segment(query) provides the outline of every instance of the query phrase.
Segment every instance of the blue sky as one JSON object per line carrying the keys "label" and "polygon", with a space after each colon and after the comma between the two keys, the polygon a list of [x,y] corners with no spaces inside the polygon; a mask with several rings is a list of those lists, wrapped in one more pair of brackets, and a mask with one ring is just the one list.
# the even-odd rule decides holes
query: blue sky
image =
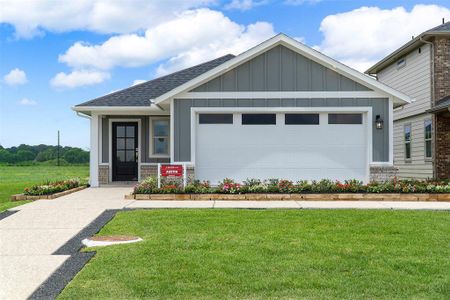
{"label": "blue sky", "polygon": [[136,80],[147,80],[231,52],[237,54],[279,32],[285,33],[361,71],[424,30],[440,24],[443,17],[450,21],[450,6],[448,1],[414,1],[288,0],[282,1],[260,0],[223,0],[107,1],[106,0],[65,2],[58,7],[53,0],[17,1],[2,0],[0,19],[0,144],[7,147],[22,144],[55,144],[57,130],[61,131],[62,145],[89,147],[89,121],[76,115],[70,108],[74,105],[119,89],[128,87]]}

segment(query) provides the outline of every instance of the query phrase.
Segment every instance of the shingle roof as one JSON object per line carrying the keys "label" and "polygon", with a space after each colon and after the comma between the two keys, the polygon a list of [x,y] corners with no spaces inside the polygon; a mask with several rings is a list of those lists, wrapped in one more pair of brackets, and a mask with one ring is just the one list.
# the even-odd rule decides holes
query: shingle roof
{"label": "shingle roof", "polygon": [[150,106],[150,99],[153,99],[187,82],[200,75],[210,70],[235,57],[234,55],[229,54],[213,60],[167,75],[115,92],[94,99],[77,105],[75,106],[146,106]]}
{"label": "shingle roof", "polygon": [[435,27],[425,32],[450,32],[450,21]]}
{"label": "shingle roof", "polygon": [[449,109],[450,107],[450,95],[449,95],[437,101],[436,105],[427,111],[431,113],[438,112]]}
{"label": "shingle roof", "polygon": [[435,35],[450,35],[450,22],[447,22],[440,25],[421,33],[421,34],[411,40],[387,56],[365,71],[365,73],[370,74],[375,74],[387,66],[391,64],[403,55],[408,53],[424,43],[422,40],[424,38],[431,37]]}

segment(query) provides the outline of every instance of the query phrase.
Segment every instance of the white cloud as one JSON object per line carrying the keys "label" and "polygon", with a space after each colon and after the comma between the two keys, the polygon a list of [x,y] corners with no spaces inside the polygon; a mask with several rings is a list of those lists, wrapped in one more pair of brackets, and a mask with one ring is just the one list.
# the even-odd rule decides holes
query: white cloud
{"label": "white cloud", "polygon": [[320,30],[324,35],[324,40],[315,48],[320,51],[345,63],[361,71],[365,71],[369,67],[411,39],[411,36],[416,36],[424,31],[440,24],[441,18],[450,19],[450,10],[444,7],[435,5],[415,5],[410,12],[402,7],[390,9],[381,9],[377,7],[363,7],[347,12],[327,16],[321,23]]}
{"label": "white cloud", "polygon": [[146,82],[148,80],[144,80],[138,79],[136,80],[134,80],[132,84],[132,86]]}
{"label": "white cloud", "polygon": [[107,70],[117,67],[137,67],[151,64],[160,61],[168,59],[168,62],[158,68],[158,75],[162,74],[224,55],[230,53],[237,54],[259,43],[275,34],[271,24],[264,22],[259,22],[245,26],[235,23],[220,12],[207,9],[199,9],[182,12],[176,18],[149,29],[143,34],[129,34],[114,36],[101,44],[95,45],[84,44],[79,42],[70,47],[65,53],[59,56],[60,61],[75,69],[90,69]]}
{"label": "white cloud", "polygon": [[226,5],[225,4],[225,9],[233,10],[234,9],[244,11],[249,10],[255,7],[267,4],[269,2],[266,0],[262,0],[258,1],[252,0],[232,0],[231,2]]}
{"label": "white cloud", "polygon": [[27,98],[24,98],[19,101],[20,106],[21,105],[28,106],[33,106],[37,105],[37,102],[33,100],[31,100]]}
{"label": "white cloud", "polygon": [[52,78],[50,82],[53,87],[62,88],[73,88],[82,86],[98,84],[110,78],[110,74],[106,72],[95,71],[81,70],[75,70],[68,74],[63,72],[58,73]]}
{"label": "white cloud", "polygon": [[13,69],[7,74],[3,77],[5,83],[11,86],[21,85],[25,84],[28,80],[27,79],[26,73],[23,70],[16,68],[14,69]]}
{"label": "white cloud", "polygon": [[17,36],[28,38],[40,34],[44,30],[54,32],[62,32],[76,30],[85,30],[103,33],[128,33],[146,29],[173,18],[178,12],[207,5],[215,2],[215,0],[144,0],[122,1],[98,0],[59,1],[49,0],[29,1],[1,0],[2,13],[0,15],[0,23],[7,23],[14,26]]}

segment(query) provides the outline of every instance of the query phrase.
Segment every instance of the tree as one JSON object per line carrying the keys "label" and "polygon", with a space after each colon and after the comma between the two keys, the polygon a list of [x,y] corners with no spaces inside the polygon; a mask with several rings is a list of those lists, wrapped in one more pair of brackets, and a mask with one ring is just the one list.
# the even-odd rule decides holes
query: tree
{"label": "tree", "polygon": [[49,148],[45,150],[40,152],[39,153],[36,157],[36,161],[41,162],[51,160],[56,158],[56,154],[55,156],[54,151],[52,148]]}
{"label": "tree", "polygon": [[64,153],[63,158],[69,163],[85,163],[89,161],[89,154],[88,152],[78,148],[73,148],[69,150],[68,150]]}
{"label": "tree", "polygon": [[30,161],[34,160],[36,156],[32,151],[26,150],[18,150],[16,154],[15,155],[15,161],[17,162],[21,162]]}
{"label": "tree", "polygon": [[8,150],[4,149],[0,149],[0,162],[3,163],[13,163],[14,161],[14,157]]}

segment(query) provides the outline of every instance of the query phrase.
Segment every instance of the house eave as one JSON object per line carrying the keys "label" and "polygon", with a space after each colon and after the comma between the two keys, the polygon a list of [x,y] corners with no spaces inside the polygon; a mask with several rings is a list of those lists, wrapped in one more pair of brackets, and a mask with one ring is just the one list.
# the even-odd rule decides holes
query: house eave
{"label": "house eave", "polygon": [[450,36],[450,32],[436,31],[430,31],[423,33],[408,42],[399,48],[382,59],[364,72],[369,75],[374,75],[378,73],[385,68],[405,55],[425,44],[426,43],[422,40],[426,40],[433,36]]}
{"label": "house eave", "polygon": [[118,115],[122,114],[129,115],[136,115],[140,114],[144,115],[149,114],[160,114],[162,115],[169,114],[169,111],[163,109],[158,105],[152,105],[150,106],[73,106],[72,110],[76,112],[82,113],[86,115],[92,115],[92,113],[101,114],[107,114]]}

